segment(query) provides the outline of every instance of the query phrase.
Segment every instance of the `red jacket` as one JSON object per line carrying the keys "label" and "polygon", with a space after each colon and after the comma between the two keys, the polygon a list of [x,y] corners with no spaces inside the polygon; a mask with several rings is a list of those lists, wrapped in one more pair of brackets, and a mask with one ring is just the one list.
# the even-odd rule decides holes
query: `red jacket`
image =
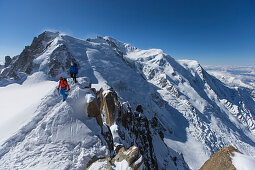
{"label": "red jacket", "polygon": [[68,84],[66,80],[63,79],[59,81],[59,85],[58,88],[62,87],[61,88],[61,89],[65,89],[67,86],[69,91],[70,90],[70,86]]}

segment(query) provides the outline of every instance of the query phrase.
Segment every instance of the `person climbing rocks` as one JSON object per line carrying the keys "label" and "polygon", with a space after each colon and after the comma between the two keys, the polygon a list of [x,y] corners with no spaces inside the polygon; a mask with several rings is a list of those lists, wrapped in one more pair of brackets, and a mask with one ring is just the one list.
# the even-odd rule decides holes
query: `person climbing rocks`
{"label": "person climbing rocks", "polygon": [[72,62],[69,70],[70,75],[73,79],[74,82],[77,83],[76,76],[78,73],[78,67],[76,63]]}
{"label": "person climbing rocks", "polygon": [[[60,88],[60,93],[63,97],[63,101],[65,101],[67,97],[67,96],[66,92],[69,91],[70,90],[70,86],[68,84],[66,79],[62,77],[59,77],[59,81],[58,90],[58,92]],[[66,91],[67,87],[69,89]]]}

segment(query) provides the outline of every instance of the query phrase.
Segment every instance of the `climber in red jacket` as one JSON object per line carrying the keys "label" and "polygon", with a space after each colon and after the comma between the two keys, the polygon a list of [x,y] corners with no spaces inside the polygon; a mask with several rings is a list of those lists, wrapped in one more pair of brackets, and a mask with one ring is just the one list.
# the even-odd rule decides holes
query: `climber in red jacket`
{"label": "climber in red jacket", "polygon": [[67,92],[68,91],[70,90],[70,86],[68,84],[66,79],[62,77],[59,77],[59,80],[58,91],[60,87],[60,93],[63,97],[63,101],[65,101],[67,97],[66,92],[67,86],[68,88]]}

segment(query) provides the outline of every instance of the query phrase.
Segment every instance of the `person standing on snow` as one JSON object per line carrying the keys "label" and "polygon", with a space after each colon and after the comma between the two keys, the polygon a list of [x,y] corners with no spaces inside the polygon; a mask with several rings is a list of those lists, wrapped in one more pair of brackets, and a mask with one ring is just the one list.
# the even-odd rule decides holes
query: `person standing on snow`
{"label": "person standing on snow", "polygon": [[76,76],[78,73],[78,69],[77,64],[72,62],[69,70],[70,75],[73,79],[74,82],[77,83]]}
{"label": "person standing on snow", "polygon": [[71,90],[70,89],[70,86],[68,84],[66,79],[62,77],[59,77],[59,81],[58,90],[58,92],[60,87],[60,93],[63,97],[63,101],[65,101],[67,97],[66,93],[66,89],[68,86],[68,90],[67,91]]}

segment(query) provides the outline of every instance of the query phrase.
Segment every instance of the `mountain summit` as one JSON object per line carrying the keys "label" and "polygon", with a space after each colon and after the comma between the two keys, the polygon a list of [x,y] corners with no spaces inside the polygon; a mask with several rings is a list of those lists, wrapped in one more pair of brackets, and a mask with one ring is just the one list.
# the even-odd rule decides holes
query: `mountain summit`
{"label": "mountain summit", "polygon": [[[26,111],[31,113],[17,129],[15,133],[6,135],[0,148],[0,168],[7,169],[78,169],[107,166],[115,169],[125,166],[127,168],[166,169],[198,169],[214,152],[228,145],[232,145],[240,151],[248,155],[255,155],[255,102],[250,93],[249,89],[229,87],[214,77],[207,73],[197,61],[187,60],[176,60],[159,49],[142,50],[109,37],[99,37],[92,39],[82,40],[57,32],[51,32],[47,31],[35,38],[30,46],[26,46],[21,54],[8,60],[0,74],[0,82],[1,88],[8,88],[10,84],[18,83],[22,86],[30,85],[34,81],[49,83],[49,91],[36,105],[36,109]],[[59,76],[68,77],[68,72],[71,62],[77,63],[79,68],[78,84],[73,83],[69,78],[71,89],[66,102],[62,102],[54,87]]]}

